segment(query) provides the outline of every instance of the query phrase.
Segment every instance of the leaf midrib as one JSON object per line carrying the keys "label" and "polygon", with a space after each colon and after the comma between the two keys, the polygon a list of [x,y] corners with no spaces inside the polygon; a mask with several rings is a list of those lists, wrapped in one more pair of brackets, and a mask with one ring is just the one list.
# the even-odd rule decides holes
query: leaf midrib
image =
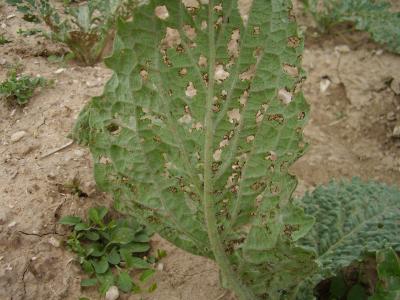
{"label": "leaf midrib", "polygon": [[341,243],[347,239],[349,237],[361,231],[362,227],[367,224],[373,220],[375,220],[381,217],[389,211],[394,210],[392,209],[399,210],[393,203],[393,205],[385,208],[378,214],[371,218],[366,217],[364,221],[359,224],[333,244],[321,255],[319,256],[317,260],[321,261],[324,257],[331,253],[336,248],[340,247]]}

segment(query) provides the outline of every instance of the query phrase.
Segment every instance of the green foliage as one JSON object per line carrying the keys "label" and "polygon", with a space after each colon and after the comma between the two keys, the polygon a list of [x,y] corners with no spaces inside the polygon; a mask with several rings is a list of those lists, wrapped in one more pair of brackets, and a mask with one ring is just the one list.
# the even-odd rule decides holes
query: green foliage
{"label": "green foliage", "polygon": [[377,251],[375,255],[367,258],[363,262],[354,264],[351,266],[342,270],[338,275],[330,279],[317,287],[318,299],[325,299],[324,294],[326,287],[329,283],[329,299],[334,299],[365,300],[394,300],[399,299],[400,293],[400,264],[399,259],[395,251],[391,248],[386,248]]}
{"label": "green foliage", "polygon": [[377,252],[376,258],[377,262],[378,282],[373,296],[368,299],[370,300],[395,300],[400,298],[400,262],[399,258],[396,253],[392,248],[388,248]]}
{"label": "green foliage", "polygon": [[64,225],[73,226],[73,231],[67,241],[68,248],[77,254],[77,258],[83,270],[89,277],[81,281],[81,287],[98,286],[100,293],[104,294],[113,285],[117,285],[122,292],[139,292],[140,288],[135,284],[129,274],[129,270],[133,268],[143,270],[140,279],[143,283],[142,277],[150,278],[154,273],[152,266],[145,258],[150,248],[149,240],[151,233],[132,219],[125,219],[105,221],[108,210],[104,207],[95,207],[88,210],[88,221],[84,222],[80,217],[74,216],[66,216],[60,219],[59,223]]}
{"label": "green foliage", "polygon": [[26,20],[39,21],[45,23],[49,28],[51,32],[43,32],[44,35],[55,41],[61,42],[68,46],[78,60],[87,65],[92,65],[100,61],[104,55],[107,45],[113,41],[115,25],[118,18],[129,18],[134,8],[137,4],[137,0],[91,0],[79,5],[69,5],[65,7],[64,15],[58,13],[54,6],[47,0],[7,0],[8,3],[17,6],[18,10],[23,13]]}
{"label": "green foliage", "polygon": [[0,34],[0,45],[4,45],[8,43],[10,43],[10,41],[2,34]]}
{"label": "green foliage", "polygon": [[[331,183],[325,187],[319,187],[312,194],[308,194],[298,202],[307,213],[315,217],[315,224],[309,233],[298,241],[302,246],[312,248],[317,254],[317,261],[321,267],[319,271],[309,278],[308,288],[315,285],[323,279],[334,276],[342,269],[349,266],[353,263],[362,261],[369,254],[390,247],[398,251],[400,250],[400,223],[398,222],[400,214],[400,191],[382,184],[371,182],[365,183],[358,179],[354,179],[350,182]],[[352,292],[357,293],[357,288]]]}
{"label": "green foliage", "polygon": [[30,99],[33,95],[35,91],[38,87],[44,87],[48,85],[49,81],[42,77],[33,77],[26,75],[19,76],[16,72],[11,72],[7,79],[0,83],[0,99],[4,99],[12,105],[18,104],[19,105],[23,105],[27,104]]}
{"label": "green foliage", "polygon": [[302,0],[306,8],[312,15],[321,28],[325,30],[336,24],[348,21],[355,24],[356,29],[369,32],[373,40],[387,47],[388,50],[398,53],[400,53],[400,12],[390,12],[391,4],[385,0],[380,0],[376,1],[372,0]]}
{"label": "green foliage", "polygon": [[[221,268],[224,285],[235,290],[240,299],[263,299],[268,295],[273,299],[290,295],[305,276],[314,270],[313,253],[294,245],[294,241],[302,237],[313,224],[313,220],[292,204],[291,195],[296,186],[296,179],[288,173],[288,168],[306,149],[301,135],[309,109],[302,95],[295,87],[304,78],[300,66],[302,42],[298,35],[296,24],[290,15],[290,3],[285,0],[255,0],[246,27],[240,17],[236,0],[224,1],[222,10],[217,6],[218,2],[186,8],[178,1],[164,1],[158,0],[137,9],[132,22],[119,21],[113,55],[105,61],[115,74],[106,86],[103,96],[94,98],[81,114],[74,134],[76,139],[89,145],[95,159],[95,177],[100,188],[113,194],[119,208],[151,228],[176,245],[192,253],[216,259]],[[155,11],[161,12],[163,20],[155,17]]]}
{"label": "green foliage", "polygon": [[[223,1],[222,8],[215,1],[188,8],[179,1],[152,0],[149,5],[138,7],[131,22],[119,21],[113,55],[106,60],[106,65],[115,72],[107,84],[102,96],[93,98],[81,113],[73,134],[76,140],[89,146],[95,162],[94,175],[100,188],[113,194],[117,207],[179,247],[192,253],[215,259],[220,268],[223,285],[235,291],[239,299],[310,299],[315,284],[355,261],[361,260],[364,253],[379,250],[387,246],[399,247],[399,191],[381,185],[354,180],[351,184],[333,184],[308,195],[296,206],[291,197],[297,182],[287,169],[306,149],[301,133],[308,115],[308,106],[296,87],[304,79],[300,64],[302,45],[287,0],[254,0],[247,23],[242,22],[236,0]],[[360,290],[354,287],[353,294],[359,295]]]}
{"label": "green foliage", "polygon": [[17,34],[21,35],[25,37],[34,35],[39,34],[43,33],[41,32],[43,31],[39,29],[35,29],[35,28],[33,29],[26,29],[28,30],[19,29],[17,32]]}

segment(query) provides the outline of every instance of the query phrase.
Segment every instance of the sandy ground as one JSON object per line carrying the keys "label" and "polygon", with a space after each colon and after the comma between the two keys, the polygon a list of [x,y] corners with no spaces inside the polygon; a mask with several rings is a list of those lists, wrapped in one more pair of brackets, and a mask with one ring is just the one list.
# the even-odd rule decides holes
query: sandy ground
{"label": "sandy ground", "polygon": [[[72,127],[80,110],[91,97],[100,93],[111,72],[100,65],[93,67],[80,67],[73,63],[64,66],[48,62],[46,56],[63,52],[60,47],[36,37],[20,37],[15,32],[20,28],[26,29],[30,27],[13,8],[6,6],[0,10],[1,30],[13,43],[0,46],[0,81],[6,77],[7,66],[20,62],[24,67],[23,73],[45,76],[54,80],[54,86],[38,92],[25,108],[11,109],[0,102],[0,300],[39,299],[77,299],[81,296],[100,299],[95,289],[81,290],[79,284],[82,273],[73,260],[74,256],[59,245],[66,237],[67,232],[57,222],[60,216],[68,214],[84,215],[88,208],[99,204],[112,206],[111,198],[96,190],[93,180],[91,158],[87,149],[74,145],[53,155],[43,158],[48,153],[69,142],[66,136]],[[324,36],[316,36],[313,30],[308,30],[304,66],[308,73],[308,78],[304,85],[304,92],[311,106],[311,119],[304,133],[310,144],[309,152],[295,164],[292,170],[300,179],[297,196],[334,178],[358,176],[390,183],[400,183],[400,139],[392,137],[394,128],[400,124],[400,57],[386,52],[369,42],[365,34],[340,32]],[[119,299],[190,300],[202,300],[231,299],[230,295],[225,295],[218,282],[218,272],[214,263],[203,258],[190,255],[176,248],[160,238],[153,239],[153,249],[167,249],[168,256],[163,259],[164,269],[155,276],[159,288],[151,295],[123,295]],[[75,178],[79,178],[82,188],[89,196],[81,199],[64,187]],[[26,133],[18,142],[12,142],[12,135],[22,130]],[[15,14],[11,19],[6,17]]]}

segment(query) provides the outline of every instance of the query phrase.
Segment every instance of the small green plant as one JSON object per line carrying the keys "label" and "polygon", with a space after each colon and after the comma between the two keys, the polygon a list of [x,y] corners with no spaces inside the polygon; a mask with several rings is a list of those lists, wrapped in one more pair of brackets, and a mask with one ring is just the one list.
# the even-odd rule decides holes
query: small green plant
{"label": "small green plant", "polygon": [[388,1],[384,0],[303,0],[306,9],[314,18],[322,31],[326,31],[333,26],[345,22],[350,22],[354,23],[357,30],[366,31],[370,33],[373,40],[387,47],[388,50],[398,53],[400,53],[400,12],[390,12],[391,5]]}
{"label": "small green plant", "polygon": [[400,191],[383,185],[356,180],[328,185],[296,201],[292,196],[298,182],[288,169],[307,150],[302,133],[308,117],[308,106],[299,88],[304,76],[301,66],[303,43],[293,16],[290,0],[253,0],[247,19],[241,16],[237,0],[184,1],[151,0],[149,4],[136,9],[132,20],[118,22],[113,54],[104,61],[114,72],[102,96],[93,98],[80,114],[73,135],[77,141],[90,147],[94,161],[94,175],[99,187],[114,196],[117,207],[185,251],[215,260],[220,269],[222,286],[234,291],[239,300],[284,299],[314,299],[313,289],[321,280],[334,276],[338,271],[363,258],[366,253],[378,251],[388,246],[400,251]]}
{"label": "small green plant", "polygon": [[92,65],[100,61],[105,54],[106,48],[114,38],[114,29],[118,18],[129,18],[136,4],[136,0],[90,0],[84,3],[77,5],[67,5],[64,12],[65,16],[64,18],[48,0],[7,0],[8,3],[17,6],[18,10],[22,12],[28,20],[31,19],[44,23],[49,27],[50,32],[43,32],[44,35],[53,40],[67,45],[74,54],[77,59],[87,65]]}
{"label": "small green plant", "polygon": [[[81,286],[85,287],[92,286],[98,286],[100,293],[104,295],[111,286],[117,285],[120,290],[126,293],[133,292],[140,292],[141,288],[133,280],[129,273],[131,269],[142,270],[138,280],[143,283],[147,281],[155,272],[152,265],[157,258],[147,258],[150,247],[149,240],[152,233],[131,219],[111,220],[107,222],[106,216],[108,211],[105,207],[95,207],[88,210],[88,219],[85,223],[80,217],[72,216],[66,216],[60,219],[59,223],[65,225],[72,226],[73,230],[67,241],[67,245],[69,249],[77,254],[77,259],[88,278],[81,280]],[[155,282],[147,289],[151,291],[155,289]]]}
{"label": "small green plant", "polygon": [[49,81],[42,77],[34,77],[27,75],[19,75],[13,70],[9,75],[7,79],[0,84],[0,97],[6,100],[9,104],[14,105],[14,104],[23,105],[27,104],[33,95],[35,91],[38,87],[44,87],[49,85]]}
{"label": "small green plant", "polygon": [[3,45],[9,43],[11,42],[2,34],[0,34],[0,45]]}
{"label": "small green plant", "polygon": [[34,28],[33,29],[29,29],[25,30],[21,29],[18,30],[17,33],[18,34],[25,37],[30,36],[36,35],[37,34],[41,34],[42,32],[42,30]]}

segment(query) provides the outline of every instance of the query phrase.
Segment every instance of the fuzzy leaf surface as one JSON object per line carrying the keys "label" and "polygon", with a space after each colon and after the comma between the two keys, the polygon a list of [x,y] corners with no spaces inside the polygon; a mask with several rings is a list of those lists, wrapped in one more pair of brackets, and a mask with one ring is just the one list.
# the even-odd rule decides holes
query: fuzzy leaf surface
{"label": "fuzzy leaf surface", "polygon": [[311,285],[318,283],[322,279],[335,275],[337,271],[357,261],[361,261],[367,253],[373,253],[391,246],[395,251],[400,251],[400,191],[395,188],[389,187],[383,184],[371,182],[364,182],[356,178],[351,181],[337,183],[333,182],[326,186],[317,188],[313,193],[308,194],[299,201],[306,213],[315,217],[315,224],[311,231],[303,238],[298,241],[303,246],[313,248],[317,253],[317,259],[321,266],[321,272],[313,276]]}
{"label": "fuzzy leaf surface", "polygon": [[[105,63],[115,73],[107,84],[102,96],[94,98],[81,114],[75,128],[75,139],[90,146],[95,162],[95,178],[100,188],[113,194],[119,208],[139,220],[179,247],[195,254],[213,258],[206,227],[203,205],[204,191],[206,129],[212,129],[212,178],[214,211],[224,249],[242,280],[257,295],[264,298],[267,294],[274,299],[286,294],[314,269],[312,253],[294,245],[294,241],[304,236],[313,224],[313,219],[292,204],[291,197],[297,183],[295,177],[289,174],[288,168],[306,150],[302,137],[302,129],[307,119],[308,107],[297,87],[304,77],[300,66],[302,42],[297,33],[297,27],[291,15],[289,0],[254,0],[245,23],[242,18],[236,0],[212,1],[205,5],[193,0],[190,8],[178,1],[154,0],[136,10],[132,22],[119,22],[113,54]],[[211,125],[205,126],[206,112],[212,112]],[[215,28],[215,36],[209,34],[209,27]]]}

